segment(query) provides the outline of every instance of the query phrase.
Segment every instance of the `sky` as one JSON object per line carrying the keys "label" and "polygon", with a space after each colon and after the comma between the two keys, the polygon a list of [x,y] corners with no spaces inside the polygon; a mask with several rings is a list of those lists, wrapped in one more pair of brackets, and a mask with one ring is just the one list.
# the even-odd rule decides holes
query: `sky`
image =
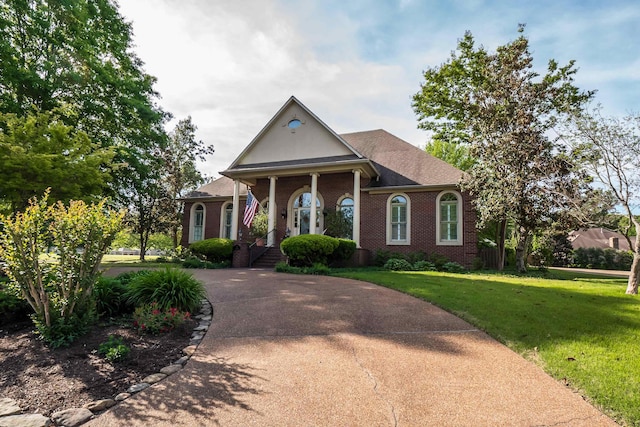
{"label": "sky", "polygon": [[550,58],[563,65],[574,59],[578,70],[574,83],[583,90],[598,90],[593,102],[602,104],[604,114],[620,116],[640,110],[640,3],[636,0],[539,0],[533,1],[423,0],[118,0],[120,12],[133,29],[135,54],[145,63],[144,71],[158,79],[155,88],[161,95],[160,106],[175,117],[167,126],[170,131],[178,120],[191,116],[198,129],[197,138],[214,146],[216,152],[198,167],[208,177],[218,177],[253,139],[292,94],[337,133],[383,129],[417,146],[424,146],[430,135],[417,128],[417,119],[411,105],[413,95],[420,90],[424,70],[438,66],[448,60],[465,31],[471,31],[477,43],[490,51],[517,38],[518,24],[525,23],[536,70],[543,72]]}

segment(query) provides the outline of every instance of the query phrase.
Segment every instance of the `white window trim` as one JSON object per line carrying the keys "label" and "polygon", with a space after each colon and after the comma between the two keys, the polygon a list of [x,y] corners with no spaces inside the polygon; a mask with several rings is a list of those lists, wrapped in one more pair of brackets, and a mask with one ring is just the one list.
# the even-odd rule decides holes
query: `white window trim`
{"label": "white window trim", "polygon": [[[436,245],[443,246],[463,246],[463,203],[461,194],[459,192],[451,190],[446,190],[439,193],[436,199]],[[458,238],[455,240],[441,240],[440,236],[441,212],[440,206],[441,198],[446,194],[451,194],[455,196],[457,200],[457,234]]]}
{"label": "white window trim", "polygon": [[188,243],[194,243],[195,219],[195,211],[198,206],[202,206],[203,210],[202,229],[202,237],[203,241],[206,237],[205,235],[206,227],[206,206],[202,203],[194,203],[191,208],[190,213],[189,236]]}
{"label": "white window trim", "polygon": [[[290,231],[292,236],[295,235],[294,232],[295,231],[293,214],[294,208],[294,202],[302,193],[311,193],[310,186],[305,185],[292,193],[288,201],[287,206],[287,227]],[[317,194],[317,198],[320,203],[320,205],[317,209],[321,212],[317,218],[320,224],[320,227],[317,234],[322,234],[324,229],[324,215],[322,214],[325,204],[322,194],[318,190]]]}
{"label": "white window trim", "polygon": [[336,207],[336,211],[340,211],[342,202],[345,200],[343,199],[351,199],[355,204],[354,198],[351,194],[347,193],[343,194],[345,195],[340,196],[337,202]]}
{"label": "white window trim", "polygon": [[[226,214],[226,210],[228,206],[233,205],[232,201],[228,201],[223,203],[221,208],[220,225],[219,237],[221,238],[225,236]],[[232,227],[232,225],[229,226]]]}
{"label": "white window trim", "polygon": [[[387,200],[386,219],[386,244],[390,246],[402,246],[411,244],[411,200],[406,194],[402,193],[395,193],[391,194]],[[396,196],[400,196],[404,198],[407,202],[406,225],[406,240],[392,240],[392,226],[391,222],[392,218],[391,207],[392,201]]]}

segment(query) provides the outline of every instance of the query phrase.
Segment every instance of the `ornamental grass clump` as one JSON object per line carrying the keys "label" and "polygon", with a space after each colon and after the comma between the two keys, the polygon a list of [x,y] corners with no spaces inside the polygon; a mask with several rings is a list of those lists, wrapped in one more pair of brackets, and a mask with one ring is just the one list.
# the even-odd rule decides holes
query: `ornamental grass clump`
{"label": "ornamental grass clump", "polygon": [[174,307],[168,309],[162,310],[156,302],[149,304],[145,304],[137,308],[134,313],[134,319],[133,326],[141,333],[157,334],[169,332],[180,325],[191,316],[189,312],[182,312]]}
{"label": "ornamental grass clump", "polygon": [[185,312],[193,312],[198,309],[206,295],[203,285],[189,274],[174,268],[167,268],[151,271],[146,274],[136,276],[130,281],[126,295],[127,300],[134,306],[138,307],[155,303],[160,311],[165,311],[173,308]]}

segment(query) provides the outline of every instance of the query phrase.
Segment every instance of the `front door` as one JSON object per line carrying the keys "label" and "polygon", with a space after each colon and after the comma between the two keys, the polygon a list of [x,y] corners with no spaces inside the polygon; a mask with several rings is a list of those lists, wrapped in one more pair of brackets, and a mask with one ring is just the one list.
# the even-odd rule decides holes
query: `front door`
{"label": "front door", "polygon": [[[304,192],[294,199],[292,208],[294,217],[293,226],[293,235],[311,234],[311,194],[307,192]],[[316,200],[317,212],[315,228],[315,232],[319,233],[322,218],[320,206],[320,201]]]}

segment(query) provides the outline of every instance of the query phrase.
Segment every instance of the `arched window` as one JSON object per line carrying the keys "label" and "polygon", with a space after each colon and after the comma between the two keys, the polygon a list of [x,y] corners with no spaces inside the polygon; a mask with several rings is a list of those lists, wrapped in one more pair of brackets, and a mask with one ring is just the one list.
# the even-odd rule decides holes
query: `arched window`
{"label": "arched window", "polygon": [[315,203],[312,203],[312,198],[308,187],[305,187],[293,193],[288,205],[293,218],[289,217],[287,226],[293,235],[310,234],[313,226],[310,222],[311,216],[312,205],[315,205],[316,215],[315,234],[322,234],[323,231],[324,221],[322,210],[324,203],[321,195],[318,191]]}
{"label": "arched window", "polygon": [[437,220],[436,224],[437,244],[442,245],[462,245],[462,201],[459,192],[449,192],[440,193],[437,198]]}
{"label": "arched window", "polygon": [[396,194],[389,197],[387,204],[387,245],[406,245],[410,244],[410,199],[404,194]]}
{"label": "arched window", "polygon": [[221,226],[220,237],[224,238],[231,239],[232,220],[233,218],[233,204],[230,202],[226,202],[228,203],[223,204],[222,208],[221,219]]}
{"label": "arched window", "polygon": [[339,202],[337,207],[337,211],[341,214],[342,219],[344,222],[343,224],[344,228],[343,233],[345,238],[352,239],[353,237],[353,221],[354,201],[352,197],[346,194]]}
{"label": "arched window", "polygon": [[190,242],[194,242],[199,241],[204,239],[204,232],[205,216],[206,212],[203,204],[196,204],[192,207],[191,218],[191,225]]}

